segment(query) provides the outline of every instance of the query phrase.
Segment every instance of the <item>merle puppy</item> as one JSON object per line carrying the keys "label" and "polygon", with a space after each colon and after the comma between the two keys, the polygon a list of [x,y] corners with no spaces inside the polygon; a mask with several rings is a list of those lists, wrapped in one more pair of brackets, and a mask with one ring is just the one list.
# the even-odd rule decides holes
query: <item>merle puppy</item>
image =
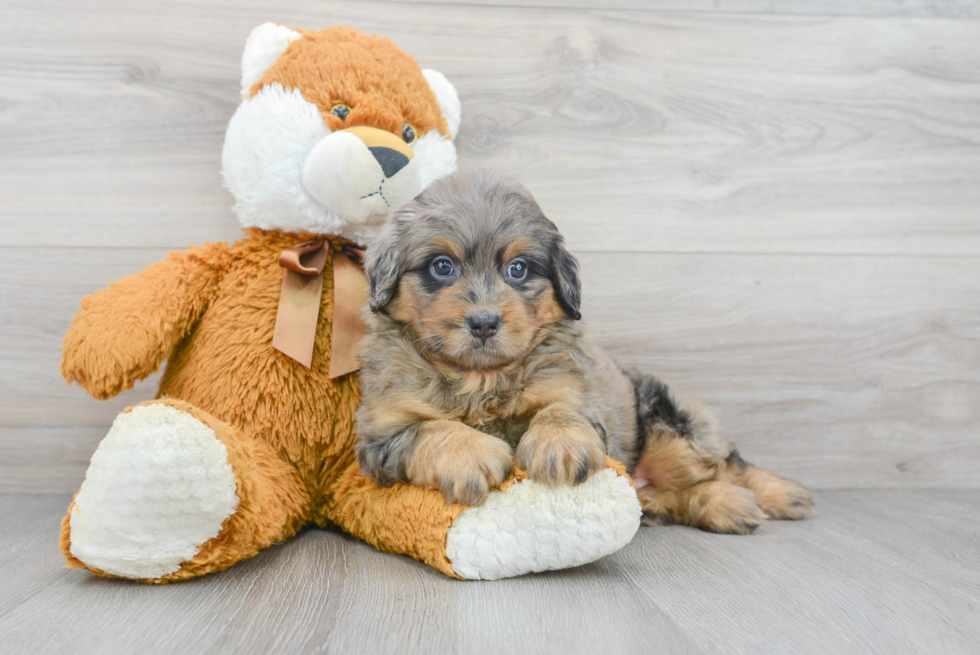
{"label": "merle puppy", "polygon": [[481,504],[490,490],[503,482],[516,462],[531,479],[551,485],[580,483],[605,466],[606,454],[623,463],[632,474],[643,509],[653,522],[678,522],[717,532],[749,533],[766,518],[801,519],[812,511],[810,492],[798,484],[747,464],[722,434],[716,418],[698,402],[675,394],[651,375],[620,368],[592,342],[580,321],[580,285],[576,259],[565,250],[562,237],[524,186],[489,171],[457,173],[435,183],[394,215],[365,258],[372,296],[367,314],[369,333],[362,346],[362,402],[357,416],[358,456],[363,472],[382,484],[405,482],[441,490],[449,503]]}

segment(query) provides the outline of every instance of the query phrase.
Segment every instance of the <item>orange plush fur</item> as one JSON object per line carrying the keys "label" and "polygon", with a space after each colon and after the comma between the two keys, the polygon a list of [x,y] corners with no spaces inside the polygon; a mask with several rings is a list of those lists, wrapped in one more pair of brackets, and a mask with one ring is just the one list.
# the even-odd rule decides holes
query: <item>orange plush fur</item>
{"label": "orange plush fur", "polygon": [[[280,252],[312,236],[250,229],[235,245],[215,244],[172,253],[164,260],[85,299],[64,342],[62,373],[67,380],[78,382],[97,398],[106,398],[132,386],[134,381],[151,373],[169,355],[168,364],[160,384],[159,400],[187,412],[212,428],[226,447],[235,474],[240,506],[225,522],[220,533],[176,572],[147,582],[169,582],[221,570],[295,534],[304,524],[335,525],[383,550],[409,554],[455,577],[445,553],[446,533],[463,506],[446,504],[440,493],[404,484],[383,488],[361,476],[354,455],[354,415],[360,397],[356,374],[328,379],[332,307],[332,266],[326,268],[312,367],[309,371],[271,347],[281,284]],[[61,547],[71,567],[85,566],[71,555],[68,517],[63,522]]]}
{"label": "orange plush fur", "polygon": [[[387,38],[364,35],[351,28],[335,27],[321,32],[303,31],[303,38],[293,43],[287,51],[250,90],[251,95],[267,84],[278,82],[285,88],[300,89],[305,99],[318,107],[327,126],[332,130],[364,125],[400,134],[403,122],[412,125],[420,135],[436,128],[445,136],[449,136],[449,131],[435,96],[427,82],[418,72],[418,66],[414,59],[396,47]],[[331,113],[332,106],[345,104],[352,109],[344,121]],[[370,85],[362,84],[365,79],[370,80]]]}

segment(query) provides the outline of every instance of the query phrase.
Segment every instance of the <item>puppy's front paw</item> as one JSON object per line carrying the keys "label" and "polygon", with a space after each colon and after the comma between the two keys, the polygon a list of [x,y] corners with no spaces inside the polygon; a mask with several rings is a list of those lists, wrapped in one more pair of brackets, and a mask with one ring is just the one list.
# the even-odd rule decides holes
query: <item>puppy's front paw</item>
{"label": "puppy's front paw", "polygon": [[439,489],[449,503],[459,503],[469,505],[482,505],[491,489],[503,483],[513,468],[513,454],[509,444],[497,438],[470,429],[466,435],[431,453],[429,458],[412,467],[410,478],[413,483]]}
{"label": "puppy's front paw", "polygon": [[595,427],[577,411],[551,406],[538,413],[531,422],[529,429],[522,437],[517,450],[517,464],[526,470],[530,479],[555,486],[565,483],[578,484],[585,481],[589,476],[605,467],[605,447]]}
{"label": "puppy's front paw", "polygon": [[469,505],[482,505],[490,490],[502,484],[513,468],[513,454],[509,444],[499,439],[488,435],[469,438],[465,445],[452,454],[446,453],[437,459],[435,475],[439,489],[449,503],[459,503]]}

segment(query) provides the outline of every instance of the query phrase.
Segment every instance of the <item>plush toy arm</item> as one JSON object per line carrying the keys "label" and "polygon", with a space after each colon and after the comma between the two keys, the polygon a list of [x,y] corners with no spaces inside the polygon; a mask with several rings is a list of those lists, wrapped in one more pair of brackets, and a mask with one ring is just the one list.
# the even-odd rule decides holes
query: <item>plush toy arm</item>
{"label": "plush toy arm", "polygon": [[76,382],[97,399],[106,399],[132,387],[135,382],[153,373],[202,314],[210,302],[222,271],[230,255],[227,245],[222,243],[171,253],[162,261],[116,282],[94,295],[85,297],[64,340],[61,373],[69,383]]}

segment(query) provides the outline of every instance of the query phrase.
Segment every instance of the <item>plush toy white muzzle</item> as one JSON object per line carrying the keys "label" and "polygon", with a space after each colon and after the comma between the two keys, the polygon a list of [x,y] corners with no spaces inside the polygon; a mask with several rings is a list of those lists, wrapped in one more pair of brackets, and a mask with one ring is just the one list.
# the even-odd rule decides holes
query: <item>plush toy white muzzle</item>
{"label": "plush toy white muzzle", "polygon": [[422,189],[418,166],[414,164],[415,152],[401,139],[389,132],[375,128],[360,126],[333,132],[320,140],[309,154],[303,168],[302,181],[308,193],[330,210],[356,224],[376,223],[382,221],[386,215],[418,194]]}

